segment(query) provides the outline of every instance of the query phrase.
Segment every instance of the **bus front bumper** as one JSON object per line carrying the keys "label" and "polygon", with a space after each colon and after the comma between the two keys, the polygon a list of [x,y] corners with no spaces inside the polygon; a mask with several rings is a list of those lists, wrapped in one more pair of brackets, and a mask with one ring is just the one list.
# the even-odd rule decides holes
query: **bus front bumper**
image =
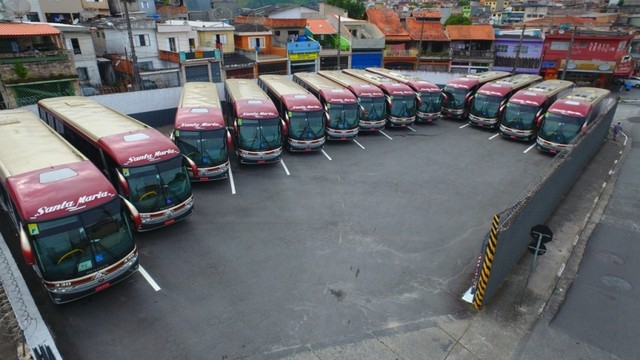
{"label": "bus front bumper", "polygon": [[136,231],[142,232],[155,229],[170,225],[189,216],[193,211],[193,194],[186,201],[176,207],[159,211],[152,213],[141,213],[142,226]]}
{"label": "bus front bumper", "polygon": [[436,120],[441,116],[441,112],[431,113],[417,111],[416,122],[419,123],[430,123]]}
{"label": "bus front bumper", "polygon": [[358,132],[359,132],[359,128],[358,128],[343,130],[327,128],[327,140],[351,140],[357,138]]}
{"label": "bus front bumper", "polygon": [[188,169],[191,182],[203,182],[222,179],[225,179],[227,176],[229,168],[229,162],[228,159],[225,163],[214,167],[198,168],[198,176],[194,178],[192,172]]}
{"label": "bus front bumper", "polygon": [[565,149],[571,149],[573,145],[569,144],[562,144],[552,143],[546,140],[542,139],[538,137],[536,141],[536,146],[540,151],[548,153],[556,154],[561,151]]}
{"label": "bus front bumper", "polygon": [[520,130],[509,128],[503,125],[500,125],[499,130],[501,135],[505,138],[513,140],[524,141],[529,141],[533,140],[534,136],[534,130]]}
{"label": "bus front bumper", "polygon": [[465,109],[453,109],[445,108],[443,107],[441,111],[442,116],[454,119],[463,119],[466,117],[466,113]]}
{"label": "bus front bumper", "polygon": [[401,117],[389,116],[389,126],[392,127],[403,127],[411,125],[415,122],[416,117],[415,116],[409,117]]}
{"label": "bus front bumper", "polygon": [[271,150],[258,152],[239,149],[237,152],[238,157],[241,164],[266,164],[278,162],[280,161],[282,153],[282,147]]}
{"label": "bus front bumper", "polygon": [[486,128],[497,128],[499,123],[497,118],[482,118],[472,114],[469,114],[468,117],[469,123],[474,126]]}
{"label": "bus front bumper", "polygon": [[326,141],[325,137],[313,140],[299,140],[288,138],[288,149],[293,152],[297,152],[316,151],[322,150]]}
{"label": "bus front bumper", "polygon": [[387,121],[388,120],[384,119],[382,120],[373,121],[365,120],[360,120],[359,123],[360,131],[378,131],[384,129],[385,126]]}

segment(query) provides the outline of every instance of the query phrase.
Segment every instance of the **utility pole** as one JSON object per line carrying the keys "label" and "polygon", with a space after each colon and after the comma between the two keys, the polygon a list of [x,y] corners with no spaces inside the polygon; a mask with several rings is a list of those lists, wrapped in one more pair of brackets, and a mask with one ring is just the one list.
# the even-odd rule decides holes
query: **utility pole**
{"label": "utility pole", "polygon": [[128,36],[130,45],[132,65],[133,79],[133,87],[135,91],[140,90],[140,77],[137,58],[134,43],[131,24],[128,8],[128,0],[123,1]]}
{"label": "utility pole", "polygon": [[517,66],[517,63],[519,59],[524,35],[526,27],[527,26],[523,25],[519,40],[519,44],[517,49],[513,64],[512,73],[512,75],[515,75],[516,70]]}
{"label": "utility pole", "polygon": [[423,18],[421,21],[421,26],[420,39],[418,47],[417,62],[416,70],[419,70],[419,66],[421,58],[422,46],[423,38],[424,20]]}
{"label": "utility pole", "polygon": [[567,72],[568,66],[572,51],[575,39],[575,34],[577,30],[577,26],[574,26],[574,28],[572,32],[569,47],[565,61],[563,72],[561,78],[563,80],[564,80]]}
{"label": "utility pole", "polygon": [[341,15],[338,14],[338,31],[337,36],[338,34],[337,57],[337,70],[341,70]]}

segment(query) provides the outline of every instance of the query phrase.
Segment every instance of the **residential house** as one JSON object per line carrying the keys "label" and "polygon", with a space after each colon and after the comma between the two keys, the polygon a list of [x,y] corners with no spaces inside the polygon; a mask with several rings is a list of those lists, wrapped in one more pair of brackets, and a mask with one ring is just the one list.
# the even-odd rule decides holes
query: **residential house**
{"label": "residential house", "polygon": [[101,79],[97,64],[95,48],[92,39],[91,28],[86,26],[52,23],[51,25],[61,31],[62,41],[64,48],[71,51],[73,55],[72,60],[75,65],[78,76],[78,80],[80,84],[87,85],[102,86]]}
{"label": "residential house", "polygon": [[545,36],[541,71],[545,79],[554,78],[560,78],[572,81],[581,86],[607,87],[615,76],[627,76],[633,73],[633,67],[629,62],[631,58],[629,51],[634,35],[624,32],[582,30],[573,28],[569,30],[553,29]]}
{"label": "residential house", "polygon": [[592,19],[574,16],[545,16],[547,17],[529,20],[517,26],[521,26],[525,25],[530,28],[539,28],[545,33],[551,29],[562,29],[566,30],[575,27],[594,27],[596,21]]}
{"label": "residential house", "polygon": [[385,47],[383,55],[383,67],[393,69],[415,70],[417,63],[417,50],[412,47],[412,39],[409,33],[402,24],[399,17],[395,11],[391,9],[366,9],[366,17],[368,21],[376,26],[384,34],[385,40]]}
{"label": "residential house", "polygon": [[451,63],[450,46],[450,40],[440,22],[440,11],[420,11],[412,13],[412,16],[406,19],[406,24],[413,42],[412,48],[417,48],[418,64],[416,69],[426,71],[449,71]]}
{"label": "residential house", "polygon": [[45,17],[44,13],[41,8],[39,0],[22,0],[27,2],[29,6],[30,10],[25,14],[21,16],[16,14],[11,7],[7,3],[3,1],[0,9],[0,13],[5,20],[9,19],[13,19],[16,21],[21,21],[40,22],[45,21]]}
{"label": "residential house", "polygon": [[350,45],[351,49],[351,55],[348,67],[356,69],[364,69],[368,67],[382,67],[383,53],[385,46],[385,35],[373,24],[364,20],[359,20],[353,19],[340,15],[328,14],[327,19],[332,26],[340,29],[341,37],[345,39]]}
{"label": "residential house", "polygon": [[501,30],[496,34],[494,44],[495,54],[493,70],[496,70],[517,73],[539,74],[544,43],[543,32],[539,29],[527,29],[524,27],[519,30]]}
{"label": "residential house", "polygon": [[234,23],[235,30],[234,35],[235,54],[226,55],[224,63],[226,67],[226,74],[227,78],[256,78],[258,73],[275,73],[286,74],[287,62],[286,48],[274,48],[271,43],[272,39],[272,33],[270,29],[265,26],[260,24],[244,23]]}
{"label": "residential house", "polygon": [[83,11],[82,2],[80,1],[40,1],[40,7],[44,15],[44,19],[40,20],[52,23],[62,23],[71,24],[75,20],[80,18],[79,14]]}
{"label": "residential house", "polygon": [[451,72],[458,73],[471,73],[487,71],[492,67],[494,58],[493,53],[493,43],[495,38],[492,26],[484,24],[476,25],[450,25],[446,27],[446,31],[450,40],[451,52]]}
{"label": "residential house", "polygon": [[334,70],[338,69],[338,56],[342,60],[339,68],[348,68],[348,55],[350,52],[350,45],[347,40],[338,34],[338,30],[331,25],[326,18],[321,19],[307,19],[306,35],[319,43],[321,47],[320,54],[320,70]]}
{"label": "residential house", "polygon": [[40,99],[52,97],[81,94],[72,51],[64,49],[60,30],[48,24],[40,23],[36,24],[31,23],[0,22],[0,108],[14,108],[37,103]]}

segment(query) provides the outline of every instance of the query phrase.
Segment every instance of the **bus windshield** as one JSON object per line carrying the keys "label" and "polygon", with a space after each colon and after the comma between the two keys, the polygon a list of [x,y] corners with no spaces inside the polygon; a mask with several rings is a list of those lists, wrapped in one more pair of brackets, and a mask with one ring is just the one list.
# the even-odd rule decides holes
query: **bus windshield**
{"label": "bus windshield", "polygon": [[182,157],[176,157],[166,161],[150,165],[128,168],[128,174],[127,178],[131,192],[130,197],[132,203],[141,213],[158,211],[186,201],[190,196],[191,192],[190,183],[187,175],[186,170],[182,164]]}
{"label": "bus windshield", "polygon": [[34,235],[34,245],[35,251],[43,278],[49,281],[61,281],[81,277],[116,263],[122,259],[135,248],[132,236],[132,229],[127,217],[122,211],[121,199],[117,198],[104,205],[76,215],[37,224],[38,233]]}
{"label": "bus windshield", "polygon": [[176,135],[177,145],[181,152],[194,161],[198,167],[214,166],[222,164],[226,162],[228,158],[226,146],[226,129],[218,129],[207,131],[186,131],[182,130]]}
{"label": "bus windshield", "polygon": [[390,115],[397,117],[406,117],[415,116],[416,112],[415,103],[416,98],[412,95],[413,96],[391,96],[391,108]]}
{"label": "bus windshield", "polygon": [[324,116],[322,111],[311,111],[307,112],[290,112],[288,134],[292,139],[301,140],[312,140],[320,138],[324,136]]}
{"label": "bus windshield", "polygon": [[270,119],[238,119],[238,126],[239,135],[238,138],[239,146],[243,149],[251,151],[270,150],[280,148],[282,141],[280,127],[280,118],[274,118]]}
{"label": "bus windshield", "polygon": [[569,144],[579,133],[579,131],[585,120],[583,117],[575,117],[549,112],[546,116],[539,134],[540,137],[549,141],[561,144]]}
{"label": "bus windshield", "polygon": [[501,97],[488,95],[484,94],[477,94],[473,100],[473,104],[470,110],[470,113],[477,116],[485,118],[495,118],[498,116],[498,112],[500,104],[503,99]]}
{"label": "bus windshield", "polygon": [[441,108],[440,97],[441,99],[441,94],[438,92],[431,92],[427,93],[422,93],[421,98],[422,102],[418,109],[423,112],[431,113],[435,113],[440,112]]}
{"label": "bus windshield", "polygon": [[536,113],[538,112],[539,108],[535,106],[526,105],[514,103],[509,103],[506,107],[502,120],[502,124],[512,129],[527,130],[531,130],[535,128],[535,124],[534,122]]}
{"label": "bus windshield", "polygon": [[463,109],[465,104],[465,99],[466,95],[470,92],[470,89],[460,88],[445,86],[442,92],[449,98],[445,102],[444,106],[451,109]]}
{"label": "bus windshield", "polygon": [[329,109],[329,115],[331,119],[330,123],[332,128],[339,129],[352,129],[358,126],[359,119],[359,115],[358,106],[355,104],[350,104],[346,105],[340,104],[330,104]]}
{"label": "bus windshield", "polygon": [[386,118],[386,107],[384,98],[360,98],[359,104],[363,106],[365,113],[365,119],[371,121],[375,121],[382,120]]}

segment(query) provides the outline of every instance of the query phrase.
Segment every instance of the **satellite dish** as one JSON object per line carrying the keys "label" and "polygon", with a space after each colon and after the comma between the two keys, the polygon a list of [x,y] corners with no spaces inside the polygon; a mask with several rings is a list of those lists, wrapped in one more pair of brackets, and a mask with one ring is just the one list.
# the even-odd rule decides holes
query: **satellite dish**
{"label": "satellite dish", "polygon": [[565,30],[563,29],[559,29],[558,32],[560,34],[564,34],[565,32]]}
{"label": "satellite dish", "polygon": [[72,22],[74,25],[78,24],[80,20],[77,18],[72,21]]}
{"label": "satellite dish", "polygon": [[232,17],[232,13],[231,9],[224,7],[217,7],[212,10],[213,19],[217,20],[221,20],[228,19]]}

